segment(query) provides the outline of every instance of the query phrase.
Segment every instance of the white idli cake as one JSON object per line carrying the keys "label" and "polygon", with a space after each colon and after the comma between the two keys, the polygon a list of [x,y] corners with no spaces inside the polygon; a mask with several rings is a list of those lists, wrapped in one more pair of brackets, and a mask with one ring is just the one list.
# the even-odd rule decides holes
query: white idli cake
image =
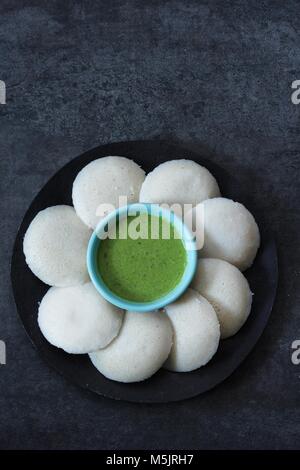
{"label": "white idli cake", "polygon": [[142,381],[152,376],[163,364],[167,358],[171,348],[173,334],[171,324],[167,316],[162,312],[154,312],[140,313],[126,311],[121,330],[117,338],[106,348],[90,354],[90,358],[94,366],[106,377],[112,380],[125,383]]}
{"label": "white idli cake", "polygon": [[220,334],[220,328],[217,316],[211,304],[195,290],[188,289],[183,296],[179,298],[176,302],[166,306],[165,310],[172,324],[174,335],[173,345],[169,356],[164,367],[171,371],[182,372],[186,372],[194,370],[208,363],[216,352],[219,344]]}
{"label": "white idli cake", "polygon": [[108,302],[97,292],[92,283],[85,283],[87,284],[73,287],[61,288],[51,287],[43,298],[39,307],[38,316],[38,323],[42,333],[47,340],[53,345],[69,353],[78,354],[88,353],[106,347],[117,335],[121,327],[123,316],[123,310],[119,309]]}
{"label": "white idli cake", "polygon": [[127,158],[118,156],[107,156],[93,161],[84,167],[78,174],[74,181],[72,194],[73,204],[78,215],[85,224],[89,227],[95,229],[100,219],[105,215],[100,208],[101,205],[111,205],[115,208],[119,208],[119,197],[123,197],[127,198],[127,203],[133,203],[138,201],[140,189],[145,177],[145,172],[133,161]]}
{"label": "white idli cake", "polygon": [[226,338],[231,336],[238,332],[247,319],[251,310],[252,300],[252,296],[247,279],[235,266],[223,260],[206,258],[208,259],[200,259],[198,264],[197,271],[192,283],[192,287],[196,290],[212,304],[220,322],[221,338]]}
{"label": "white idli cake", "polygon": [[29,226],[26,232],[23,243],[23,249],[27,263],[32,272],[42,281],[50,286],[65,287],[85,283],[89,280],[86,264],[86,255],[88,242],[92,232],[84,225],[77,215],[73,207],[65,205],[59,205],[50,207],[39,212],[35,217]]}
{"label": "white idli cake", "polygon": [[229,262],[243,271],[252,265],[258,249],[260,245],[260,233],[256,222],[254,218],[244,205],[229,199],[223,198],[215,198],[204,201],[193,209],[193,216],[196,216],[196,211],[200,211],[204,216],[204,243],[203,247],[199,252],[199,256],[205,258],[218,258]]}
{"label": "white idli cake", "polygon": [[146,203],[156,203],[160,204],[164,203],[169,205],[178,204],[182,206],[185,204],[191,204],[194,206],[206,199],[216,197],[220,195],[220,191],[216,180],[210,172],[204,167],[191,160],[182,159],[165,162],[155,168],[152,172],[148,174],[141,188],[139,200]]}

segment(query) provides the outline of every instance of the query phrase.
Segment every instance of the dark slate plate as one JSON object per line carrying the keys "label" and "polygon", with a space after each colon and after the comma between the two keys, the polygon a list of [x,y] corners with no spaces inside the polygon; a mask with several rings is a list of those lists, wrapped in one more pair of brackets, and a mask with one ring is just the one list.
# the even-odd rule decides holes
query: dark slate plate
{"label": "dark slate plate", "polygon": [[[135,141],[104,145],[87,152],[71,161],[53,176],[36,197],[27,211],[17,235],[12,256],[11,276],[14,295],[18,312],[25,329],[34,345],[49,364],[67,379],[80,386],[101,395],[117,399],[138,402],[167,402],[180,400],[195,396],[209,390],[227,378],[243,361],[253,348],[263,331],[269,318],[274,301],[278,278],[277,255],[275,243],[265,229],[266,224],[259,215],[259,208],[244,194],[239,186],[238,181],[212,162],[191,151],[161,141]],[[22,250],[22,241],[27,228],[37,212],[49,206],[60,204],[71,204],[71,193],[73,180],[77,174],[86,164],[95,159],[107,155],[122,155],[132,158],[148,172],[160,163],[172,159],[186,157],[206,166],[217,178],[223,195],[244,203],[255,216],[259,224],[262,236],[262,243],[253,267],[246,272],[254,297],[252,311],[245,325],[234,337],[221,341],[217,354],[208,365],[190,373],[174,373],[162,370],[149,379],[141,383],[125,384],[110,381],[97,372],[85,355],[69,355],[49,344],[40,333],[37,322],[37,312],[38,304],[49,287],[36,278],[27,267]]]}

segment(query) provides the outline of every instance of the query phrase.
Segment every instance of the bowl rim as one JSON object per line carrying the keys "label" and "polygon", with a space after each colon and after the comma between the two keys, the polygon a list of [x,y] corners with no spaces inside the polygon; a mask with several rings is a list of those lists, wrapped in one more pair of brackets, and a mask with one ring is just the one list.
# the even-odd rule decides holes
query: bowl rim
{"label": "bowl rim", "polygon": [[[128,310],[138,312],[146,312],[160,309],[173,302],[184,293],[190,284],[195,274],[197,265],[197,251],[195,238],[188,227],[174,212],[162,207],[156,203],[132,203],[120,207],[110,213],[102,219],[99,222],[92,234],[88,244],[87,255],[87,267],[90,278],[97,291],[108,301],[112,304],[124,310]],[[179,283],[167,294],[152,301],[140,302],[130,301],[119,296],[109,289],[101,277],[97,267],[96,258],[100,241],[98,234],[102,233],[110,221],[119,217],[126,217],[130,211],[145,213],[155,216],[160,216],[168,220],[168,222],[173,224],[175,228],[180,229],[182,236],[182,240],[186,251],[187,259],[186,267]],[[186,248],[189,243],[190,249]]]}

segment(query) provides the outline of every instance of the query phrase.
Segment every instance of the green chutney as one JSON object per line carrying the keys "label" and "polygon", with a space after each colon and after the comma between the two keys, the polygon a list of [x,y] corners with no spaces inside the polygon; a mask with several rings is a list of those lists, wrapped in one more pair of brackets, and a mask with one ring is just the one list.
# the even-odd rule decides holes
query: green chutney
{"label": "green chutney", "polygon": [[[181,279],[185,269],[187,261],[186,251],[182,241],[172,224],[160,217],[143,214],[138,216],[128,216],[126,220],[122,220],[116,225],[113,236],[101,240],[98,251],[98,266],[99,272],[104,282],[113,293],[126,300],[138,302],[148,302],[153,301],[167,294],[174,289]],[[138,235],[132,237],[132,227]],[[171,235],[166,237],[166,232]]]}

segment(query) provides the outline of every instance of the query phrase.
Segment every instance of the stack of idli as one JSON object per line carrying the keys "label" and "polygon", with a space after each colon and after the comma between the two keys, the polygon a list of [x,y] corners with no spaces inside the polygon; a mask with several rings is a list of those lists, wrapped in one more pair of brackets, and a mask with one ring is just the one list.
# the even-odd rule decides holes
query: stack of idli
{"label": "stack of idli", "polygon": [[105,300],[96,290],[91,282],[81,285],[63,288],[51,287],[41,301],[38,312],[38,323],[42,333],[49,342],[53,345],[64,350],[69,353],[78,354],[83,354],[92,352],[105,347],[117,336],[121,327],[123,315],[122,311]]}
{"label": "stack of idli", "polygon": [[[253,216],[245,206],[232,200],[221,197],[206,200],[196,206],[192,210],[191,219],[196,218],[199,211],[199,219],[203,218],[203,228],[201,225],[198,230],[203,230],[203,239],[204,243],[202,248],[199,252],[200,258],[215,258],[227,261],[234,265],[242,271],[244,271],[252,265],[260,245],[260,233],[256,222]],[[192,222],[193,226],[198,225]]]}
{"label": "stack of idli", "polygon": [[219,196],[220,192],[218,184],[213,175],[204,167],[191,160],[180,159],[165,162],[156,167],[154,170],[147,175],[141,187],[139,198],[140,202],[147,203],[167,204],[173,207],[176,213],[183,209],[185,204],[194,206],[206,199]]}
{"label": "stack of idli", "polygon": [[[126,383],[146,380],[162,367],[173,372],[187,372],[205,366],[216,354],[220,340],[236,334],[246,321],[251,311],[252,295],[247,279],[242,272],[252,265],[260,244],[259,230],[253,215],[240,203],[221,197],[218,183],[212,174],[204,167],[191,160],[179,159],[162,163],[145,177],[145,173],[134,161],[124,157],[107,156],[92,161],[81,170],[74,180],[72,194],[74,207],[63,205],[50,207],[39,212],[28,227],[23,245],[26,262],[36,276],[51,287],[41,301],[38,310],[38,323],[42,333],[49,343],[71,354],[89,354],[92,363],[99,372],[109,379]],[[179,214],[186,205],[191,207],[189,216],[193,220],[199,213],[203,214],[203,245],[199,251],[197,271],[189,289],[177,300],[160,311],[141,313],[129,311],[125,312],[106,301],[89,280],[86,263],[87,244],[93,230],[104,215],[126,202],[131,203],[135,202],[167,204]]]}
{"label": "stack of idli", "polygon": [[194,370],[208,363],[216,352],[219,344],[220,334],[220,325],[215,311],[211,304],[195,290],[187,289],[183,296],[173,303],[165,307],[165,311],[172,325],[174,333],[174,339],[172,348],[169,356],[165,364],[166,368],[172,371],[181,372],[186,372]]}
{"label": "stack of idli", "polygon": [[57,205],[45,209],[39,212],[34,218],[30,224],[26,232],[23,243],[23,249],[27,263],[32,272],[42,281],[50,286],[65,287],[83,283],[88,281],[88,275],[86,263],[86,254],[88,242],[92,232],[84,225],[77,215],[73,207],[65,205]]}
{"label": "stack of idli", "polygon": [[95,367],[106,377],[113,380],[126,383],[131,382],[138,382],[146,379],[152,376],[164,363],[167,359],[173,343],[173,333],[171,324],[165,313],[157,311],[151,312],[141,313],[126,311],[122,327],[120,332],[116,339],[106,348],[90,354],[90,357]]}
{"label": "stack of idli", "polygon": [[221,334],[221,338],[227,338],[235,334],[243,325],[250,314],[252,302],[252,294],[247,280],[241,271],[231,264],[226,261],[218,259],[205,258],[199,260],[196,274],[191,285],[196,291],[208,300],[215,310],[220,324]]}
{"label": "stack of idli", "polygon": [[77,214],[84,223],[90,228],[95,229],[100,219],[110,211],[119,207],[120,205],[133,203],[138,201],[140,189],[145,177],[145,173],[134,161],[124,157],[116,156],[108,156],[93,161],[87,165],[80,171],[75,179],[72,192],[73,204]]}

